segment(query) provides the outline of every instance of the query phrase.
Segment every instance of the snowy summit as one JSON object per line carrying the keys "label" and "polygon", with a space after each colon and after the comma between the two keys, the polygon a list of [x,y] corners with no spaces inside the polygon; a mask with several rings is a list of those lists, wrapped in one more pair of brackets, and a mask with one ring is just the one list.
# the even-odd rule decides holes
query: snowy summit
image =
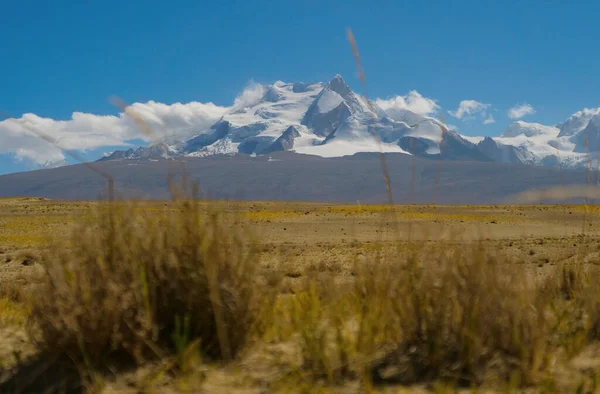
{"label": "snowy summit", "polygon": [[418,114],[406,109],[385,110],[354,92],[338,73],[329,83],[287,83],[278,81],[271,85],[258,85],[248,97],[237,98],[234,104],[215,119],[190,126],[193,132],[180,139],[172,137],[135,150],[116,151],[99,160],[126,160],[157,159],[181,156],[200,157],[218,154],[236,154],[265,155],[278,151],[292,151],[296,153],[332,157],[351,155],[360,152],[394,152],[425,157],[452,160],[466,160],[576,167],[584,165],[591,151],[592,161],[600,149],[600,109],[585,109],[576,113],[563,123],[555,126],[548,126],[520,121],[514,122],[498,137],[469,137],[461,135],[434,118]]}

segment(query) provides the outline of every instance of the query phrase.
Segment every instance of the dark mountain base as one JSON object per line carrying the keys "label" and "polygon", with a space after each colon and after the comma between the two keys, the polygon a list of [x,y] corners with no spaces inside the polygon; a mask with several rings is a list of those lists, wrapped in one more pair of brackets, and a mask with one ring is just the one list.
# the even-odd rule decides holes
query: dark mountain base
{"label": "dark mountain base", "polygon": [[[267,156],[251,157],[247,155],[221,156],[154,161],[134,160],[110,161],[95,163],[102,170],[114,176],[117,193],[120,198],[151,199],[165,199],[170,197],[168,183],[169,174],[181,175],[184,171],[211,198],[219,199],[316,201],[377,203],[387,201],[379,154],[365,153],[339,158],[326,158],[282,152]],[[483,204],[515,202],[511,197],[526,190],[560,186],[563,179],[565,185],[578,185],[587,183],[585,170],[569,170],[488,162],[473,162],[430,160],[399,154],[386,154],[395,203],[433,203],[450,204]],[[82,165],[64,167],[0,176],[0,197],[21,196],[36,196],[57,199],[84,200],[97,199],[106,194],[107,181]],[[411,180],[414,172],[414,185]]]}

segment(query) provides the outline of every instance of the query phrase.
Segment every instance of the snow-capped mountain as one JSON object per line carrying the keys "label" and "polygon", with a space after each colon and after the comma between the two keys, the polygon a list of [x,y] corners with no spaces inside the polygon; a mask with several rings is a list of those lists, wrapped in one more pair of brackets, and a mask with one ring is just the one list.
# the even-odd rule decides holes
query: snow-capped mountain
{"label": "snow-capped mountain", "polygon": [[100,160],[149,159],[154,160],[179,156],[200,157],[217,154],[267,154],[279,151],[293,151],[297,153],[331,157],[350,155],[360,152],[395,152],[432,158],[532,164],[550,166],[581,166],[587,162],[587,152],[600,151],[600,109],[585,109],[576,113],[563,123],[553,126],[518,121],[512,124],[498,137],[463,137],[438,120],[403,109],[395,108],[389,113],[354,92],[339,74],[328,83],[285,83],[280,81],[268,86],[262,86],[258,98],[234,106],[211,126],[194,130],[195,135],[180,141],[157,142],[149,147],[141,147],[136,150],[116,151]]}
{"label": "snow-capped mountain", "polygon": [[555,126],[548,126],[520,121],[515,122],[508,127],[501,136],[493,139],[499,145],[503,145],[503,150],[518,152],[510,162],[516,162],[548,166],[580,167],[589,164],[590,160],[595,162],[600,148],[600,108],[593,110],[586,109],[578,112],[562,123]]}
{"label": "snow-capped mountain", "polygon": [[600,107],[598,108],[590,109],[586,108],[582,110],[577,112],[570,117],[564,122],[556,126],[560,129],[559,137],[565,136],[569,137],[574,135],[586,128],[591,118],[600,113]]}

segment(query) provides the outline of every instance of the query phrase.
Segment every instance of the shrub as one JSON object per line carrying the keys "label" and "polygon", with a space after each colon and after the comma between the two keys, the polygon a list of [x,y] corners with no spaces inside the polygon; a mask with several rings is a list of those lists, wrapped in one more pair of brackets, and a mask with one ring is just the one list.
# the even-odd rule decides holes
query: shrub
{"label": "shrub", "polygon": [[550,324],[547,316],[548,300],[538,294],[538,288],[520,265],[509,264],[480,246],[456,248],[447,246],[443,248],[419,247],[406,258],[381,256],[374,261],[361,263],[355,268],[354,282],[346,286],[323,285],[316,280],[296,298],[295,320],[304,361],[304,369],[317,379],[323,377],[360,376],[365,384],[371,381],[409,383],[440,380],[456,384],[478,385],[490,377],[505,380],[518,378],[521,383],[535,382],[543,366],[550,337]]}
{"label": "shrub", "polygon": [[406,382],[441,379],[461,384],[477,384],[490,374],[508,376],[517,373],[522,382],[530,382],[535,380],[544,360],[549,330],[545,315],[546,306],[543,299],[537,297],[535,285],[519,266],[507,264],[496,256],[478,246],[471,248],[441,249],[413,255],[406,263],[406,273],[397,277],[390,291],[391,304],[399,332],[399,341],[395,349],[376,365],[374,373],[377,378],[385,366],[394,365],[400,373],[396,373],[394,377]]}
{"label": "shrub", "polygon": [[147,211],[126,203],[101,205],[76,227],[67,241],[59,243],[42,257],[47,274],[41,287],[32,301],[32,314],[41,344],[52,352],[66,353],[72,358],[97,366],[111,359],[127,360],[140,362],[149,357],[169,354],[185,345],[182,341],[200,341],[200,349],[206,357],[228,360],[236,356],[246,341],[254,320],[253,308],[261,292],[255,286],[255,264],[253,247],[238,230],[215,212],[202,212],[197,201],[183,198],[175,200],[164,209]]}

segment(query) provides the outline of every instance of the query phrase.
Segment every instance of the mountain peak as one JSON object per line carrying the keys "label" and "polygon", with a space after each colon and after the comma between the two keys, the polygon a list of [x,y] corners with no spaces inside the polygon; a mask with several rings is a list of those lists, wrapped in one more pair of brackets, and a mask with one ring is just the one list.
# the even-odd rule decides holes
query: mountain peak
{"label": "mountain peak", "polygon": [[[385,151],[407,153],[423,157],[450,160],[466,160],[553,165],[553,158],[559,154],[561,163],[573,167],[586,164],[586,153],[591,147],[600,156],[600,108],[582,110],[557,127],[515,120],[500,137],[467,137],[449,129],[447,125],[433,118],[418,114],[406,108],[406,102],[382,107],[371,103],[365,98],[354,92],[340,74],[336,74],[328,83],[288,83],[277,81],[270,85],[260,85],[244,94],[218,118],[213,118],[196,129],[186,132],[185,139],[175,140],[172,145],[158,144],[136,150],[116,151],[100,160],[150,160],[167,159],[175,156],[196,157],[218,154],[265,154],[277,151],[292,151],[326,157],[340,156],[363,152]],[[373,135],[379,136],[381,144],[375,143]],[[193,128],[193,122],[185,120]],[[561,135],[570,135],[567,139]]]}
{"label": "mountain peak", "polygon": [[591,123],[592,126],[593,125],[597,126],[596,127],[600,126],[600,113],[599,113],[595,115],[590,119],[588,126],[589,128]]}
{"label": "mountain peak", "polygon": [[558,136],[559,131],[558,128],[551,126],[547,126],[537,123],[532,123],[526,122],[519,120],[509,125],[500,137],[503,138],[511,138],[516,137],[522,135],[526,137],[532,137],[540,135],[545,135]]}
{"label": "mountain peak", "polygon": [[572,136],[576,134],[585,129],[588,124],[593,117],[600,113],[600,107],[596,108],[585,108],[575,113],[571,116],[564,122],[556,126],[559,127],[560,131],[559,137],[566,136]]}
{"label": "mountain peak", "polygon": [[272,102],[276,102],[284,98],[284,94],[281,88],[282,85],[283,87],[283,83],[277,84],[281,81],[278,81],[267,89],[267,90],[263,96],[263,100],[265,101]]}
{"label": "mountain peak", "polygon": [[344,80],[340,74],[336,74],[332,80],[328,83],[327,87],[331,90],[339,94],[340,96],[345,97],[350,93],[352,92],[352,91],[348,85]]}

